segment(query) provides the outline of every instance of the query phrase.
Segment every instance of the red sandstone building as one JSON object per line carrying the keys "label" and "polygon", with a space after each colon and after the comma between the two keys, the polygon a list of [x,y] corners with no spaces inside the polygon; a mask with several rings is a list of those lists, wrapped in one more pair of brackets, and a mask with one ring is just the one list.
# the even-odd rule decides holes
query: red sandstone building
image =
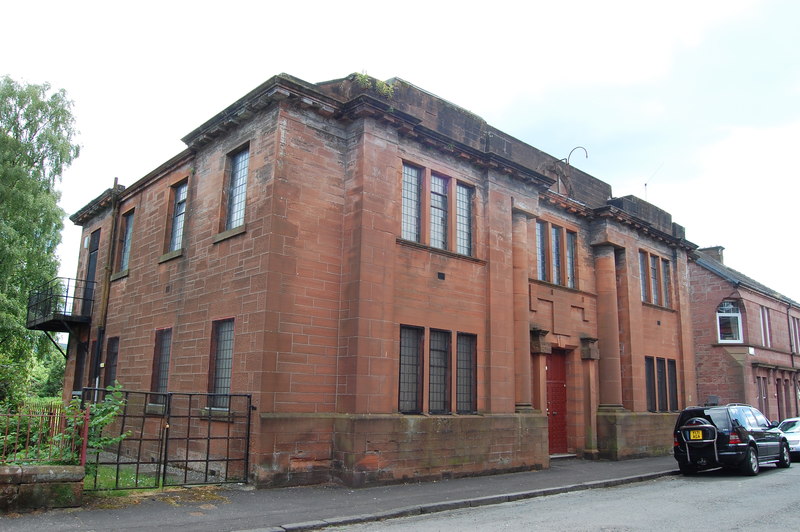
{"label": "red sandstone building", "polygon": [[798,415],[798,374],[800,367],[800,304],[774,291],[724,264],[722,246],[698,250],[695,260],[689,263],[691,302],[696,353],[698,400],[708,404],[747,403],[757,407],[772,421]]}
{"label": "red sandstone building", "polygon": [[[607,184],[492,127],[473,114],[399,79],[385,83],[359,75],[315,85],[281,74],[257,88],[182,139],[188,148],[132,185],[110,189],[72,217],[84,234],[77,277],[96,281],[92,319],[71,334],[66,382],[71,389],[118,380],[126,389],[179,392],[247,393],[253,396],[250,477],[262,486],[337,478],[351,485],[549,467],[550,456],[564,453],[615,459],[669,453],[674,412],[697,401],[687,279],[687,253],[695,248],[669,214],[635,197],[614,198]],[[213,400],[209,407],[226,409],[225,400]]]}

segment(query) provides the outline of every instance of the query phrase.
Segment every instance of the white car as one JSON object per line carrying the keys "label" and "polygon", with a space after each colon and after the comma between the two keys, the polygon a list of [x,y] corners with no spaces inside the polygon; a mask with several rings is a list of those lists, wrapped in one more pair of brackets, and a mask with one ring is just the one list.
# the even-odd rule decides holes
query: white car
{"label": "white car", "polygon": [[790,452],[795,455],[800,454],[800,417],[788,418],[781,422],[778,428],[785,434],[790,447]]}

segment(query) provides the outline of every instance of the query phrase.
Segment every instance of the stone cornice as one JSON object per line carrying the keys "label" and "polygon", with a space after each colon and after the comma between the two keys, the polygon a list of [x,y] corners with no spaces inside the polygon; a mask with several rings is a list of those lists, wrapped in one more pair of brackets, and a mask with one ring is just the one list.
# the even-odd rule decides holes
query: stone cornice
{"label": "stone cornice", "polygon": [[697,248],[696,245],[682,238],[679,238],[658,229],[654,227],[651,223],[631,215],[623,210],[610,205],[606,205],[598,208],[593,209],[595,218],[608,220],[632,228],[637,232],[655,240],[662,242],[671,247],[676,248],[680,248],[688,252]]}

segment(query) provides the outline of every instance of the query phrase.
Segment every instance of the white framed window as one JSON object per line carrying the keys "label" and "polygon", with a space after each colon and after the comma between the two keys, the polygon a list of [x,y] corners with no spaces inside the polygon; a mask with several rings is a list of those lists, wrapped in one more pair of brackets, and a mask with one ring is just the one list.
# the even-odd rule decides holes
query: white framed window
{"label": "white framed window", "polygon": [[719,343],[740,343],[743,341],[741,327],[741,315],[738,301],[730,300],[726,300],[721,302],[717,309],[716,315],[717,321],[718,339]]}

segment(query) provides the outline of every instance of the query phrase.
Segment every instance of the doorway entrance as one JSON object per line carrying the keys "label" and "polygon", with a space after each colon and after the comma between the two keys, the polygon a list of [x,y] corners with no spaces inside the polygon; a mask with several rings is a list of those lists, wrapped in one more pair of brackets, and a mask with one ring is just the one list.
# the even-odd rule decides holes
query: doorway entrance
{"label": "doorway entrance", "polygon": [[549,454],[562,454],[568,452],[567,437],[567,393],[566,370],[566,352],[554,349],[553,352],[547,355],[546,364],[547,407],[549,442]]}

